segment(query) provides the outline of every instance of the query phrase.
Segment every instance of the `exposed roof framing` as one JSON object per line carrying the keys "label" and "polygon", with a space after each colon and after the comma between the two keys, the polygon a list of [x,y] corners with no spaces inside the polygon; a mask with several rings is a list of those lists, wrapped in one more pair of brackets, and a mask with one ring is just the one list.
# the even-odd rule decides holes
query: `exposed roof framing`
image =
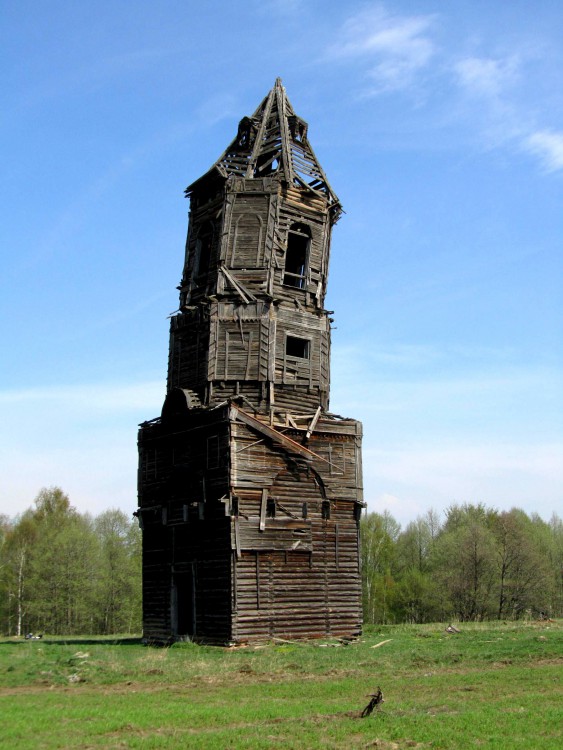
{"label": "exposed roof framing", "polygon": [[231,405],[229,415],[231,420],[242,422],[254,430],[264,435],[275,443],[279,444],[290,453],[296,454],[310,462],[315,458],[324,460],[314,452],[296,442],[272,427],[270,427],[241,409]]}
{"label": "exposed roof framing", "polygon": [[[240,121],[236,137],[208,172],[215,170],[225,176],[236,176],[250,178],[257,178],[274,174],[281,176],[290,185],[307,189],[319,194],[327,200],[330,206],[339,205],[339,201],[329,184],[325,174],[316,157],[307,136],[308,124],[296,115],[279,77],[271,90],[261,103],[252,116],[244,118]],[[192,185],[186,191],[191,191]]]}

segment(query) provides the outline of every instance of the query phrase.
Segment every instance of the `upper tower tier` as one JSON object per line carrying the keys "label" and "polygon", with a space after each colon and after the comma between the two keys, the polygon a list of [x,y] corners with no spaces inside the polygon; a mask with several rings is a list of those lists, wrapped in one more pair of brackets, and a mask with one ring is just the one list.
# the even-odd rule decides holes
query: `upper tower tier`
{"label": "upper tower tier", "polygon": [[330,318],[324,308],[332,227],[342,213],[340,205],[309,143],[307,123],[296,115],[279,79],[251,117],[242,118],[235,139],[210,169],[186,189],[190,200],[190,215],[178,313],[172,318],[168,387],[192,390],[206,407],[235,394],[242,394],[259,409],[283,405],[295,409],[328,408],[329,392]]}

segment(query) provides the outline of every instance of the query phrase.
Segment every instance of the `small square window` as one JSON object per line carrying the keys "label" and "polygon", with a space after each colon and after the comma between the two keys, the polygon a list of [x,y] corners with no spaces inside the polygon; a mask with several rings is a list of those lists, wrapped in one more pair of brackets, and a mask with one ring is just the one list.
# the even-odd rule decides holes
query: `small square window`
{"label": "small square window", "polygon": [[286,356],[295,357],[305,359],[309,359],[310,355],[310,342],[308,339],[304,339],[288,335],[286,338]]}

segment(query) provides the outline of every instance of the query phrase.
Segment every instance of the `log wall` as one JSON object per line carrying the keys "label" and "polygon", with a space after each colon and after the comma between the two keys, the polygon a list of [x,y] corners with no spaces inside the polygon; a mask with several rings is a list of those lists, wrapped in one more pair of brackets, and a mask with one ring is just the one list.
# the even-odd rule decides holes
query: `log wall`
{"label": "log wall", "polygon": [[201,409],[189,410],[143,425],[139,436],[140,462],[139,492],[144,544],[144,623],[146,639],[164,641],[187,637],[214,642],[236,642],[271,637],[314,637],[355,634],[361,629],[361,615],[358,537],[359,503],[359,423],[323,416],[305,447],[301,441],[306,429],[281,429],[264,422],[239,407],[227,406],[213,410]]}

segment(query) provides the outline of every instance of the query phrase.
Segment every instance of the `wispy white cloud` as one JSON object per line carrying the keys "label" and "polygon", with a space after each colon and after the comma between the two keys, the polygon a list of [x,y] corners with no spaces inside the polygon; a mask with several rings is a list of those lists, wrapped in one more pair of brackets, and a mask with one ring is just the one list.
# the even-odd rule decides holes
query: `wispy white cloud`
{"label": "wispy white cloud", "polygon": [[[432,91],[440,93],[440,100],[432,99],[435,110],[433,116],[442,111],[445,122],[465,132],[472,131],[476,145],[487,150],[502,148],[513,153],[525,152],[538,159],[545,172],[554,172],[563,168],[563,132],[542,126],[553,114],[537,93],[542,89],[533,83],[541,73],[536,69],[541,60],[537,49],[545,49],[540,40],[521,39],[519,43],[505,44],[502,53],[497,53],[503,41],[495,36],[495,51],[482,42],[482,50],[465,55],[454,52],[438,39],[438,16],[431,14],[420,15],[394,13],[381,2],[347,18],[339,29],[337,39],[328,48],[324,57],[332,63],[354,64],[362,82],[361,94],[365,97],[408,90],[420,105],[421,91],[430,98],[430,89],[423,84],[431,77],[434,84]],[[465,43],[475,45],[469,38]],[[440,20],[447,20],[444,12]]]}
{"label": "wispy white cloud", "polygon": [[523,113],[518,103],[517,90],[519,81],[523,75],[524,60],[515,52],[504,56],[468,56],[452,61],[451,69],[453,85],[451,91],[452,101],[458,114],[458,123],[463,121],[470,124],[476,137],[476,142],[486,149],[506,148],[517,149],[519,141],[527,132],[528,113]]}
{"label": "wispy white cloud", "polygon": [[459,84],[468,92],[474,95],[490,97],[497,97],[503,95],[516,79],[519,64],[516,55],[505,58],[499,58],[467,57],[456,62],[454,68]]}
{"label": "wispy white cloud", "polygon": [[329,48],[327,55],[333,59],[360,58],[367,62],[366,74],[372,82],[368,93],[373,94],[399,90],[409,87],[417,73],[428,65],[435,51],[434,44],[429,33],[434,20],[434,16],[405,16],[389,14],[381,4],[348,18],[342,26],[339,40]]}
{"label": "wispy white cloud", "polygon": [[539,158],[545,170],[549,172],[557,171],[563,168],[563,131],[540,130],[533,133],[523,140],[523,145],[524,149]]}
{"label": "wispy white cloud", "polygon": [[519,101],[514,91],[516,84],[527,75],[525,69],[526,60],[524,56],[513,54],[501,58],[485,57],[467,57],[457,61],[453,67],[459,89],[473,100],[479,99],[480,107],[476,121],[481,121],[481,131],[486,137],[487,146],[510,146],[515,150],[520,149],[538,158],[543,169],[548,172],[553,172],[563,169],[563,132],[546,129],[533,130],[532,120],[548,117],[549,112],[543,112],[541,107],[532,116],[528,110],[530,104]]}

